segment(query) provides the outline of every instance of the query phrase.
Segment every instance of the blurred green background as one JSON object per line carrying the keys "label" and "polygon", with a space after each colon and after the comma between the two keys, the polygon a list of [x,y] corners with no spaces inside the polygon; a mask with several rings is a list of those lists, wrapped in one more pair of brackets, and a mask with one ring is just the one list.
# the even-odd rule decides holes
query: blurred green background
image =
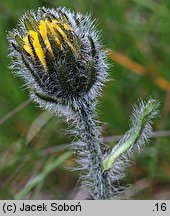
{"label": "blurred green background", "polygon": [[[127,170],[127,177],[122,181],[122,185],[131,185],[124,194],[122,198],[131,199],[170,199],[170,146],[168,134],[170,123],[169,113],[170,105],[170,85],[168,81],[170,78],[170,0],[86,0],[85,1],[77,0],[72,1],[68,0],[6,0],[0,2],[0,99],[0,199],[12,199],[16,198],[35,199],[85,199],[87,191],[78,191],[79,181],[78,183],[79,173],[74,171],[70,171],[68,167],[75,167],[74,158],[70,155],[67,144],[71,142],[73,137],[65,132],[68,125],[59,118],[41,110],[34,104],[28,104],[18,112],[14,109],[28,99],[28,94],[27,90],[23,90],[21,80],[14,78],[9,69],[8,44],[6,38],[6,32],[12,29],[17,23],[18,18],[28,9],[36,10],[38,6],[55,7],[62,6],[77,10],[85,14],[90,12],[92,16],[98,23],[97,28],[101,31],[102,41],[104,46],[112,50],[118,54],[118,59],[113,54],[109,61],[111,65],[109,72],[111,78],[104,89],[102,95],[99,99],[99,118],[102,123],[102,133],[104,137],[108,137],[122,134],[128,129],[129,123],[129,115],[133,105],[139,97],[144,98],[151,96],[160,100],[161,104],[160,113],[160,118],[156,121],[154,130],[166,132],[166,136],[154,138],[145,148],[141,155],[132,159],[136,162]],[[138,63],[143,67],[144,71],[139,75],[136,71],[134,62]],[[13,110],[12,116],[5,121],[3,117]],[[125,62],[124,56],[133,61],[133,63]],[[113,146],[116,142],[109,142],[109,146]],[[122,65],[127,63],[126,68]]]}

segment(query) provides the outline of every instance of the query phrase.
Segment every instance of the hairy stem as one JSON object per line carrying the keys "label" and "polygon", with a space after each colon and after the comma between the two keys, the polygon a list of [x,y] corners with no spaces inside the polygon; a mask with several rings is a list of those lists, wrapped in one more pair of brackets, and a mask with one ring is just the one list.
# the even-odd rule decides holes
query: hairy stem
{"label": "hairy stem", "polygon": [[114,162],[120,155],[128,150],[135,142],[139,137],[140,135],[140,130],[136,130],[138,131],[134,132],[134,134],[124,143],[112,153],[108,157],[107,156],[103,162],[103,164],[104,170],[108,170],[112,168]]}
{"label": "hairy stem", "polygon": [[102,154],[100,144],[101,143],[99,130],[94,119],[93,108],[87,101],[82,100],[77,103],[76,110],[76,120],[77,128],[80,138],[80,142],[77,147],[76,145],[78,156],[79,154],[79,160],[78,160],[81,166],[85,173],[83,178],[85,183],[89,186],[90,186],[94,199],[111,199],[112,197],[112,190],[110,182],[108,177],[107,172],[103,172],[102,158]]}
{"label": "hairy stem", "polygon": [[123,154],[127,156],[131,149],[137,146],[138,151],[139,150],[141,145],[148,141],[149,137],[151,137],[152,131],[152,119],[153,119],[157,116],[158,102],[155,100],[151,99],[146,102],[141,102],[141,103],[138,108],[137,106],[133,113],[132,127],[112,150],[110,154],[103,160],[103,164],[104,170],[110,170],[113,166],[116,159],[117,159]]}

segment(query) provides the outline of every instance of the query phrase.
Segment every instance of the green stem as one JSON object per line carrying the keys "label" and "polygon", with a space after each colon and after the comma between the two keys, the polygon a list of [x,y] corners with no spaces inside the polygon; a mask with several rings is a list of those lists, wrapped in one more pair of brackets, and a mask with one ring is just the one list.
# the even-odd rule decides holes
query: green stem
{"label": "green stem", "polygon": [[[85,167],[85,178],[88,184],[90,185],[92,194],[93,194],[94,199],[103,199],[107,200],[112,198],[113,194],[112,193],[112,189],[107,172],[103,172],[102,158],[102,154],[100,146],[100,143],[99,132],[94,119],[93,114],[93,110],[90,104],[85,101],[81,101],[77,106],[77,109],[75,110],[76,116],[77,128],[79,132],[80,140],[83,144],[84,145],[80,146],[79,147],[80,166],[81,164],[83,171]],[[81,155],[83,158],[82,162],[81,160]]]}
{"label": "green stem", "polygon": [[[132,129],[129,131],[130,137],[130,138],[126,138],[127,137],[128,137],[127,134],[125,134],[125,139],[123,137],[124,143],[119,144],[113,148],[113,149],[109,155],[103,160],[103,170],[106,171],[110,170],[112,168],[115,161],[118,157],[124,153],[126,153],[134,144],[138,142],[143,135],[145,130],[146,125],[149,124],[150,120],[154,117],[155,117],[158,105],[157,101],[150,99],[146,104],[142,103],[141,107],[137,109],[137,106],[136,109],[136,115],[134,109],[134,117]],[[146,141],[146,136],[145,139]]]}
{"label": "green stem", "polygon": [[135,131],[137,132],[135,133],[124,143],[110,155],[103,160],[103,167],[104,171],[109,170],[112,168],[114,162],[120,155],[128,150],[135,142],[138,138],[140,133],[140,130],[137,130],[139,131]]}

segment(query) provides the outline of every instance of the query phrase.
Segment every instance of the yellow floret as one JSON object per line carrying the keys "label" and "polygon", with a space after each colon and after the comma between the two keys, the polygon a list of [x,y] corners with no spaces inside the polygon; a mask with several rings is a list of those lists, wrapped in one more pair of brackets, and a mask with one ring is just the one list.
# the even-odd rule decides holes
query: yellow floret
{"label": "yellow floret", "polygon": [[[52,23],[47,20],[45,20],[45,21],[47,25],[50,30],[51,33],[54,38],[54,39],[57,43],[60,47],[61,45],[61,41],[59,39],[57,34],[54,29],[52,25]],[[57,19],[56,22],[58,22]]]}
{"label": "yellow floret", "polygon": [[77,53],[75,48],[74,47],[71,43],[64,31],[61,29],[55,20],[53,20],[52,23],[53,28],[55,28],[62,36],[65,41],[75,53]]}
{"label": "yellow floret", "polygon": [[53,57],[54,58],[55,58],[54,55],[51,45],[47,36],[47,29],[46,24],[44,20],[41,20],[40,23],[39,27],[39,31],[47,48],[50,52]]}
{"label": "yellow floret", "polygon": [[69,31],[70,30],[71,30],[70,26],[68,24],[64,23],[62,25],[65,29]]}
{"label": "yellow floret", "polygon": [[34,57],[33,52],[31,47],[27,36],[23,38],[23,40],[25,44],[23,47],[32,57]]}
{"label": "yellow floret", "polygon": [[[77,53],[77,52],[75,48],[71,42],[66,34],[58,24],[58,23],[62,25],[63,26],[65,30],[69,31],[71,30],[70,26],[66,23],[61,23],[57,20],[55,19],[50,22],[50,21],[46,19],[47,20],[41,20],[39,26],[38,25],[39,31],[39,32],[47,48],[55,60],[55,56],[47,34],[48,30],[48,28],[50,32],[52,37],[53,37],[57,44],[62,47],[62,45],[61,41],[58,36],[59,33],[63,38],[64,40],[69,46],[73,51],[76,55]],[[39,59],[45,69],[47,68],[44,52],[39,40],[38,34],[39,33],[33,30],[29,30],[29,35],[31,36],[31,40],[33,48],[34,48],[35,52]],[[31,57],[35,58],[31,45],[29,41],[28,36],[25,36],[23,39],[24,44],[23,48],[29,53]]]}
{"label": "yellow floret", "polygon": [[33,42],[33,46],[38,57],[45,69],[46,69],[46,65],[45,58],[43,50],[39,41],[38,34],[38,33],[32,30],[30,30],[29,33],[31,37]]}

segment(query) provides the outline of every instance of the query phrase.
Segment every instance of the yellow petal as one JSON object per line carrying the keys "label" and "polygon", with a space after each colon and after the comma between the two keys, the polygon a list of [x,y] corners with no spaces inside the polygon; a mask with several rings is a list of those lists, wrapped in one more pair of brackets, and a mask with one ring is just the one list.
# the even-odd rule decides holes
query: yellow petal
{"label": "yellow petal", "polygon": [[47,31],[46,24],[44,20],[41,20],[40,23],[39,27],[39,31],[47,48],[50,52],[53,57],[54,58],[55,58],[51,45],[47,36]]}
{"label": "yellow petal", "polygon": [[23,40],[25,44],[23,47],[33,58],[34,56],[34,55],[31,47],[28,39],[28,36],[27,36],[23,38]]}
{"label": "yellow petal", "polygon": [[76,50],[70,41],[65,33],[59,26],[56,22],[53,21],[52,24],[53,28],[54,28],[61,34],[65,41],[76,54],[77,54],[77,51]]}
{"label": "yellow petal", "polygon": [[46,69],[46,65],[45,58],[43,50],[39,41],[38,34],[38,33],[32,30],[30,30],[29,33],[32,38],[33,44],[33,46],[38,57],[45,69]]}
{"label": "yellow petal", "polygon": [[47,20],[45,20],[46,23],[49,28],[51,33],[54,38],[54,39],[57,43],[60,47],[61,45],[61,41],[59,39],[57,34],[54,29],[52,25],[52,23]]}

